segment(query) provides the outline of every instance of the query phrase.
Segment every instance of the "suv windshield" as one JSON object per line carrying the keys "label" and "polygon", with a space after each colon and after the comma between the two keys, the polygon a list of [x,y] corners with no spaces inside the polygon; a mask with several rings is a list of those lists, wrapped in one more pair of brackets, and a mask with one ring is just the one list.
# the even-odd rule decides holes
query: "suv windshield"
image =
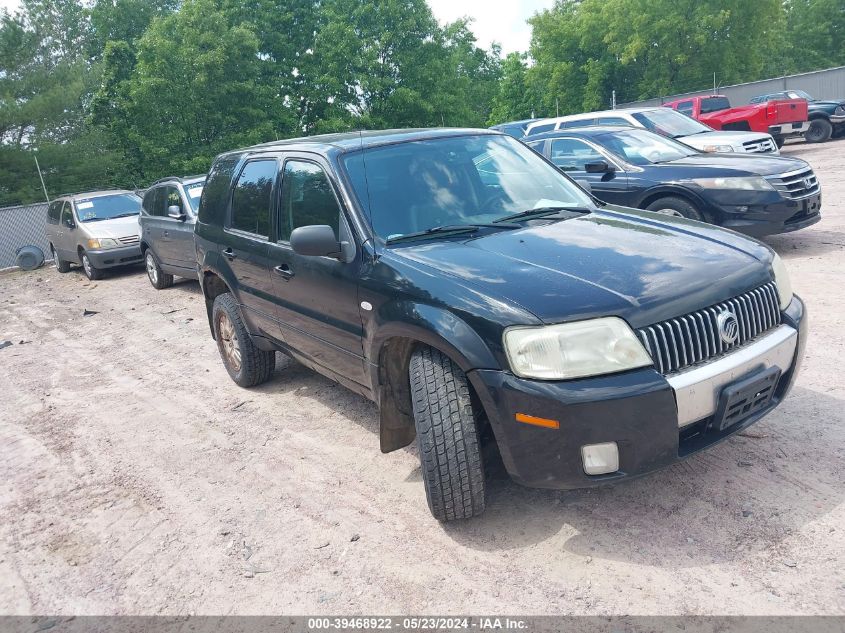
{"label": "suv windshield", "polygon": [[677,138],[713,131],[711,128],[683,114],[667,108],[663,108],[641,112],[633,113],[633,117],[649,130],[668,137]]}
{"label": "suv windshield", "polygon": [[642,130],[629,130],[602,135],[599,139],[602,145],[631,163],[638,165],[644,165],[668,162],[693,155],[699,152],[683,144],[653,133]]}
{"label": "suv windshield", "polygon": [[525,145],[508,136],[482,135],[454,137],[400,143],[351,153],[341,160],[360,204],[370,218],[375,233],[386,240],[434,228],[489,224],[506,217],[536,208],[594,208],[593,202],[581,189]]}
{"label": "suv windshield", "polygon": [[196,214],[198,210],[200,200],[204,185],[204,181],[201,181],[193,183],[185,184],[184,189],[193,213]]}
{"label": "suv windshield", "polygon": [[140,215],[141,199],[133,194],[118,194],[116,195],[102,196],[91,198],[78,198],[74,200],[78,219],[82,223]]}

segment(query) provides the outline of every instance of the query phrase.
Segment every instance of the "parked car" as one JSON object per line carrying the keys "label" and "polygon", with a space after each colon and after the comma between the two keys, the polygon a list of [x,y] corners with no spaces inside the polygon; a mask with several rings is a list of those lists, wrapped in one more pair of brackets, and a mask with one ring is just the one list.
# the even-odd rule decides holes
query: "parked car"
{"label": "parked car", "polygon": [[663,107],[644,107],[626,109],[612,110],[547,119],[529,125],[525,136],[532,136],[549,131],[597,125],[608,125],[613,126],[626,125],[638,128],[643,128],[677,140],[705,152],[724,152],[778,154],[778,148],[771,135],[754,132],[717,131],[678,112]]}
{"label": "parked car", "polygon": [[718,227],[648,212],[599,205],[554,165],[512,137],[491,131],[438,129],[339,134],[275,142],[220,155],[214,161],[202,196],[196,228],[198,263],[210,327],[228,373],[239,386],[254,386],[271,378],[278,349],[379,404],[381,451],[390,452],[417,440],[428,502],[433,515],[443,521],[478,515],[485,508],[485,476],[481,443],[494,440],[511,477],[528,486],[567,489],[609,484],[672,464],[751,425],[782,401],[796,377],[805,339],[804,306],[793,294],[784,264],[767,245]]}
{"label": "parked car", "polygon": [[172,286],[175,276],[197,279],[196,254],[194,243],[194,227],[198,205],[205,181],[205,175],[182,178],[170,177],[158,180],[146,190],[139,219],[141,230],[141,247],[149,280],[155,289],[163,289]]}
{"label": "parked car", "polygon": [[805,99],[808,103],[809,126],[804,135],[806,141],[812,143],[824,142],[831,138],[845,135],[845,100],[817,100],[805,91],[797,90],[790,90],[758,96],[751,98],[751,103],[763,103],[775,100],[786,99]]}
{"label": "parked car", "polygon": [[717,130],[753,131],[770,133],[780,148],[787,137],[803,135],[809,127],[807,102],[802,99],[773,100],[766,103],[759,103],[736,107],[732,107],[728,98],[723,95],[689,97],[665,103],[664,107],[671,108],[707,125]]}
{"label": "parked car", "polygon": [[757,237],[797,230],[816,223],[821,219],[821,186],[810,165],[801,159],[775,156],[702,153],[686,145],[645,130],[622,127],[597,127],[567,129],[529,137],[528,145],[551,160],[556,166],[575,179],[589,182],[592,193],[604,202],[654,211],[715,224]]}
{"label": "parked car", "polygon": [[532,118],[523,120],[504,123],[492,126],[489,129],[503,132],[515,138],[520,139],[526,134],[527,127],[532,123],[541,120],[537,118]]}
{"label": "parked car", "polygon": [[141,200],[133,192],[124,190],[108,190],[64,195],[57,198],[48,205],[46,232],[51,256],[59,273],[67,273],[73,263],[81,265],[87,277],[92,280],[102,279],[105,269],[141,262],[142,258],[139,243],[140,238],[137,217],[140,211]]}

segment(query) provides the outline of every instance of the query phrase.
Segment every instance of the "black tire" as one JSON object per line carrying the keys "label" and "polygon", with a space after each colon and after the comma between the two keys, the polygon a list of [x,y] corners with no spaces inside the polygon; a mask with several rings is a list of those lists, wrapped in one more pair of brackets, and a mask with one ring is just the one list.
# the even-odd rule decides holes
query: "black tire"
{"label": "black tire", "polygon": [[808,130],[803,134],[807,143],[819,143],[824,142],[830,139],[833,133],[833,125],[826,119],[820,118],[811,120]]}
{"label": "black tire", "polygon": [[[236,301],[230,293],[225,293],[216,297],[213,304],[212,315],[215,336],[220,354],[227,371],[235,383],[242,387],[253,387],[269,380],[275,368],[275,352],[262,350],[255,346],[245,325]],[[238,348],[239,364],[234,363],[232,347]],[[224,320],[226,318],[231,325],[231,331],[235,336],[234,341]]]}
{"label": "black tire", "polygon": [[412,354],[409,371],[415,423],[427,500],[432,515],[442,522],[479,516],[485,510],[485,478],[477,425],[466,376],[450,359],[435,349],[423,347]]}
{"label": "black tire", "polygon": [[673,196],[667,196],[656,200],[647,206],[646,209],[652,211],[669,215],[681,216],[688,219],[703,221],[703,216],[693,204],[685,199]]}
{"label": "black tire", "polygon": [[785,137],[781,136],[773,136],[773,138],[775,142],[778,149],[782,148],[785,143]]}
{"label": "black tire", "polygon": [[55,267],[58,272],[63,274],[69,272],[71,267],[70,263],[63,260],[60,257],[52,244],[50,246],[51,254]]}
{"label": "black tire", "polygon": [[174,276],[163,272],[157,259],[152,250],[148,248],[145,252],[144,256],[145,268],[150,282],[153,287],[159,290],[165,289],[173,286]]}
{"label": "black tire", "polygon": [[90,261],[87,254],[82,250],[80,253],[80,260],[84,272],[88,279],[93,281],[103,279],[105,275],[104,271],[95,267]]}

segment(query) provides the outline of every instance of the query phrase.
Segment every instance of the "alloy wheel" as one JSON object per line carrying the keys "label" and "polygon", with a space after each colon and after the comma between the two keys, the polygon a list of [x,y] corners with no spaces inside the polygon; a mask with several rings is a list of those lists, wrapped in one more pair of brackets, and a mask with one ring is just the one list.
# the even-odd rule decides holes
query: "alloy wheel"
{"label": "alloy wheel", "polygon": [[225,313],[221,313],[218,318],[218,334],[220,338],[221,347],[226,361],[234,372],[240,371],[241,365],[241,354],[238,337],[234,327],[230,319]]}
{"label": "alloy wheel", "polygon": [[158,282],[158,275],[156,263],[152,254],[150,251],[147,251],[145,259],[147,272],[150,280],[153,285],[156,285]]}
{"label": "alloy wheel", "polygon": [[87,276],[91,279],[92,273],[92,267],[88,257],[85,253],[82,256],[82,262],[83,268]]}

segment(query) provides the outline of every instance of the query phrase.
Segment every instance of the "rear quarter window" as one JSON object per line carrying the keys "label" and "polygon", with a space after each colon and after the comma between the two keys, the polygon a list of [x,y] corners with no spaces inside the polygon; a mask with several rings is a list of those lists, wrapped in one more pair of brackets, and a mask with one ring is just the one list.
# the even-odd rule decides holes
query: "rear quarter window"
{"label": "rear quarter window", "polygon": [[544,124],[533,127],[528,133],[528,135],[534,135],[553,130],[555,126],[554,122],[549,124]]}
{"label": "rear quarter window", "polygon": [[234,172],[241,156],[237,155],[228,155],[215,160],[208,175],[200,200],[198,215],[199,223],[222,225],[228,203],[230,187]]}

